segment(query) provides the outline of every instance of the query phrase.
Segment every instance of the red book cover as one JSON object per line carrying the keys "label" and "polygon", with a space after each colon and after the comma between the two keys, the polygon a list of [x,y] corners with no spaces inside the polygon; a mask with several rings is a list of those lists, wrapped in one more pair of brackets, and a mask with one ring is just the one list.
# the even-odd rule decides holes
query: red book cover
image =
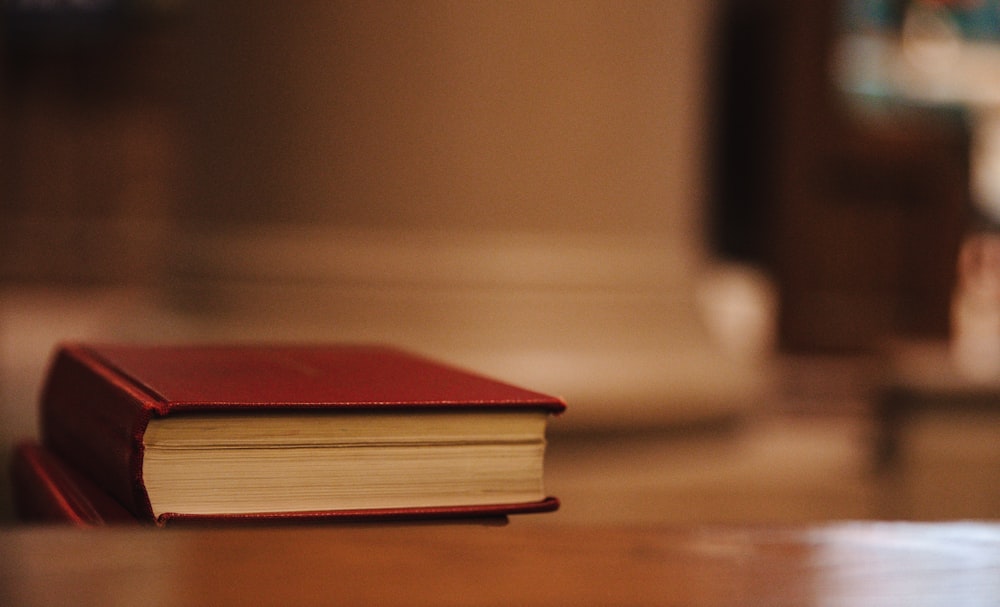
{"label": "red book cover", "polygon": [[[312,346],[278,345],[211,345],[163,346],[74,344],[61,347],[55,355],[42,395],[41,410],[43,443],[53,452],[78,468],[140,519],[155,519],[143,479],[144,434],[151,419],[191,413],[259,412],[326,410],[371,412],[453,410],[539,410],[557,415],[566,407],[560,399],[521,388],[391,348],[362,345]],[[297,519],[480,517],[555,510],[559,501],[548,498],[528,503],[457,505],[435,507],[318,511],[216,515],[169,513],[159,515],[159,524],[173,519],[214,519],[223,516],[247,519],[279,517]]]}
{"label": "red book cover", "polygon": [[125,523],[137,524],[137,520],[120,504],[86,478],[35,442],[23,442],[15,448],[10,466],[15,511],[21,521],[33,523],[66,523],[83,527],[100,526]]}

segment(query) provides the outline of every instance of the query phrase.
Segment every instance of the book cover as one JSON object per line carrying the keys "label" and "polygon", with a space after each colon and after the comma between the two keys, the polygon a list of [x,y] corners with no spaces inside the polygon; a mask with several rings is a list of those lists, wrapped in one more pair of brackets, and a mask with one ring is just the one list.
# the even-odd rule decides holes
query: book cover
{"label": "book cover", "polygon": [[[208,345],[164,346],[67,344],[57,350],[43,390],[41,410],[43,444],[55,454],[74,465],[139,519],[152,521],[273,518],[302,519],[479,517],[555,510],[559,501],[549,496],[503,489],[540,478],[545,428],[532,419],[562,412],[566,406],[560,399],[491,379],[396,349],[379,346]],[[312,479],[295,475],[315,467],[313,442],[293,442],[333,422],[333,435],[347,439],[322,452],[338,456],[323,464],[330,480],[319,479],[316,489],[341,493],[330,507],[322,499],[294,501]],[[184,475],[188,465],[197,470],[182,488],[161,491],[148,474],[163,459],[173,458],[178,448],[224,426],[231,428],[211,445],[212,455],[206,458],[204,444],[190,449],[192,459],[161,474],[165,481]],[[160,506],[159,495],[182,495],[203,503],[229,492],[234,495],[289,482],[273,491],[292,501],[255,509],[205,503]],[[476,484],[465,496],[459,488],[436,503],[432,487],[449,481],[451,473]],[[493,441],[494,419],[517,417],[505,442]],[[277,452],[286,472],[251,480],[257,465],[266,470]],[[185,428],[183,433],[154,441],[177,421]],[[432,494],[409,497],[409,478]],[[250,446],[229,444],[230,437],[249,434]],[[285,437],[280,449],[270,442],[272,433]],[[424,438],[424,426],[433,427],[434,443]],[[245,429],[265,424],[256,435]],[[429,425],[436,415],[446,421]],[[280,420],[277,433],[269,424]]]}
{"label": "book cover", "polygon": [[19,520],[31,523],[58,523],[86,527],[102,526],[112,524],[136,524],[137,520],[120,504],[99,488],[95,484],[37,443],[32,441],[25,441],[15,446],[10,465],[10,471],[15,511]]}

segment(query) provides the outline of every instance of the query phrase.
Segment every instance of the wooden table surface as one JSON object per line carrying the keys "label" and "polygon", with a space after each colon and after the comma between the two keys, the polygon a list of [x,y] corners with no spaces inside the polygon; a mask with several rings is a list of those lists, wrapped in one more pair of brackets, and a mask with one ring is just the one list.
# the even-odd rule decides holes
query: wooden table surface
{"label": "wooden table surface", "polygon": [[1000,525],[977,523],[922,524],[904,523],[844,523],[807,527],[600,528],[559,526],[515,521],[505,527],[476,525],[269,528],[261,529],[176,529],[128,528],[88,530],[48,527],[0,529],[0,605],[573,605],[670,605],[963,606],[1000,605]]}

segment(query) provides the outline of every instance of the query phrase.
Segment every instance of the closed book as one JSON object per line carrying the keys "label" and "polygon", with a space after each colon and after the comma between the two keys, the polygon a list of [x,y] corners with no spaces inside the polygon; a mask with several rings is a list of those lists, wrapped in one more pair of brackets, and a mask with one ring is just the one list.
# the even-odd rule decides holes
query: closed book
{"label": "closed book", "polygon": [[566,409],[562,400],[389,347],[368,345],[105,345],[66,344],[57,350],[45,382],[40,409],[44,446],[82,472],[139,519],[164,524],[172,521],[417,519],[501,517],[512,514],[555,510],[559,501],[545,493],[542,479],[547,418]]}
{"label": "closed book", "polygon": [[10,476],[16,516],[23,522],[47,524],[51,523],[68,524],[83,527],[102,526],[112,524],[136,524],[138,520],[119,503],[84,476],[35,441],[25,441],[15,446],[10,464]]}

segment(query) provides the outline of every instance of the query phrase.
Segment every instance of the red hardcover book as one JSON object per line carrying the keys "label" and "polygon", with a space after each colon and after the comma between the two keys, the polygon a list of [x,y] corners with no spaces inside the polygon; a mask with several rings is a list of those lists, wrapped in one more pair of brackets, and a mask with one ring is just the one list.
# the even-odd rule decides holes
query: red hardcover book
{"label": "red hardcover book", "polygon": [[80,470],[138,518],[164,524],[171,521],[484,518],[556,510],[558,501],[544,493],[542,473],[547,418],[564,410],[563,400],[494,380],[392,348],[376,346],[209,345],[165,346],[73,344],[59,348],[50,369],[41,401],[42,436],[47,448]]}
{"label": "red hardcover book", "polygon": [[127,523],[136,524],[137,520],[120,504],[82,475],[35,442],[23,442],[15,448],[10,466],[15,512],[21,521],[35,523],[65,523],[85,527]]}

